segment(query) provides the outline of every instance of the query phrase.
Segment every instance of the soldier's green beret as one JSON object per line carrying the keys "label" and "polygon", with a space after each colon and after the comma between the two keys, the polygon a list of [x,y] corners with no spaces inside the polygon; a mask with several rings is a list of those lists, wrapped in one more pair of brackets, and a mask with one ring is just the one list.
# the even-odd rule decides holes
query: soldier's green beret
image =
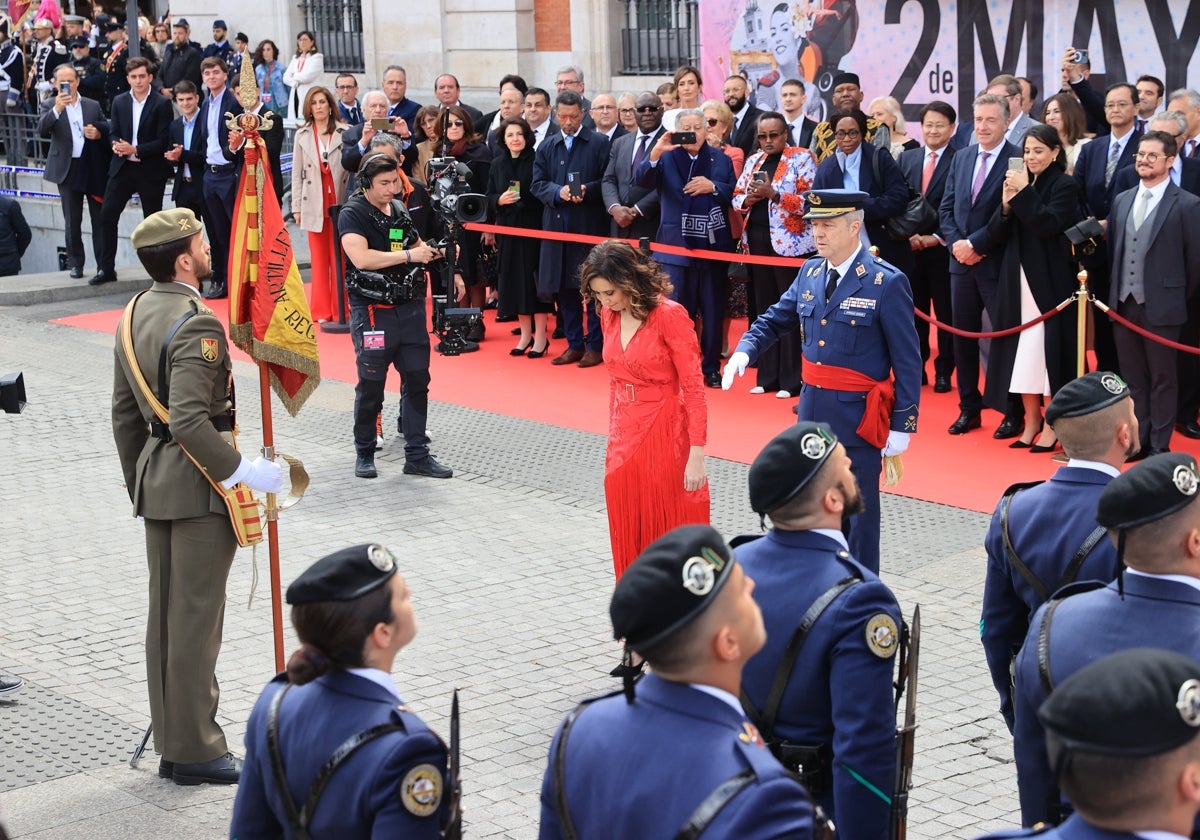
{"label": "soldier's green beret", "polygon": [[191,237],[202,232],[203,226],[192,210],[185,208],[174,208],[152,214],[137,225],[131,236],[131,242],[135,250],[164,244]]}

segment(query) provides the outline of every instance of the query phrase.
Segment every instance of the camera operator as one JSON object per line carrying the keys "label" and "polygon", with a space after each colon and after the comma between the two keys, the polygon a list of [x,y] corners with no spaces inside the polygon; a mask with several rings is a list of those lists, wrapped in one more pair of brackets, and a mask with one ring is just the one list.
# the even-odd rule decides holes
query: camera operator
{"label": "camera operator", "polygon": [[430,343],[425,322],[426,273],[413,265],[426,265],[441,255],[419,237],[410,214],[396,197],[403,186],[399,163],[391,155],[382,152],[367,155],[357,171],[363,192],[344,204],[337,223],[347,263],[347,284],[351,306],[351,328],[358,369],[354,414],[355,476],[375,479],[376,420],[381,409],[388,365],[394,366],[401,376],[401,430],[405,440],[405,474],[450,479],[453,470],[440,464],[429,452],[429,439],[426,433],[429,381]]}

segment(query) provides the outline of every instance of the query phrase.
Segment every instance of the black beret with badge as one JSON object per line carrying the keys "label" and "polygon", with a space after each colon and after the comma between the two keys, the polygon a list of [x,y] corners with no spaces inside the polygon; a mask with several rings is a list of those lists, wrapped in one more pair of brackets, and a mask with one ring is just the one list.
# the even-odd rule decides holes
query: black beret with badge
{"label": "black beret with badge", "polygon": [[1045,421],[1052,426],[1059,418],[1084,416],[1106,408],[1130,396],[1129,388],[1121,377],[1111,372],[1096,371],[1086,374],[1067,383],[1055,394],[1045,412]]}
{"label": "black beret with badge", "polygon": [[807,209],[803,216],[804,219],[832,218],[838,217],[863,208],[870,195],[862,191],[842,189],[809,190],[804,195]]}
{"label": "black beret with badge", "polygon": [[174,208],[154,213],[140,222],[131,235],[131,243],[136,251],[142,248],[165,244],[197,235],[203,231],[202,224],[193,211],[187,208]]}
{"label": "black beret with badge", "polygon": [[1087,665],[1062,682],[1038,710],[1038,718],[1069,752],[1079,751],[1108,756],[1146,757],[1162,754],[1191,742],[1200,732],[1200,663],[1175,651],[1155,648],[1135,648],[1112,654]]}
{"label": "black beret with badge", "polygon": [[1096,519],[1101,526],[1109,530],[1122,531],[1157,521],[1184,508],[1195,500],[1200,486],[1200,472],[1193,457],[1184,453],[1169,452],[1149,457],[1114,479],[1105,487],[1099,498]]}
{"label": "black beret with badge", "polygon": [[791,425],[769,442],[752,463],[749,474],[749,490],[751,509],[760,515],[777,509],[798,494],[818,472],[839,442],[827,424],[803,421]]}
{"label": "black beret with badge", "polygon": [[735,561],[731,550],[719,532],[707,525],[686,525],[674,529],[647,546],[616,584],[610,603],[610,613],[615,639],[625,639],[626,648],[641,652],[669,638],[702,613],[715,599],[725,584]]}
{"label": "black beret with badge", "polygon": [[309,567],[287,588],[286,600],[291,605],[335,601],[352,601],[378,588],[396,574],[397,564],[394,555],[384,546],[377,544],[364,544],[340,550],[325,556]]}

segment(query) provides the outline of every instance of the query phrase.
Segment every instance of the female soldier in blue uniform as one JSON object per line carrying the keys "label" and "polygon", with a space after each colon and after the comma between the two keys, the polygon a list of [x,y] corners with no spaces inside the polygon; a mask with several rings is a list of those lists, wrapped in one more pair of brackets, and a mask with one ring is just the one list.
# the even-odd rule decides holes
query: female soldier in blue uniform
{"label": "female soldier in blue uniform", "polygon": [[[290,659],[287,670],[270,683],[256,704],[247,726],[245,764],[233,814],[230,838],[336,837],[340,840],[374,837],[437,838],[457,821],[457,804],[449,794],[446,745],[400,700],[390,673],[396,654],[414,638],[417,627],[406,583],[396,571],[395,557],[381,545],[361,545],[331,554],[307,569],[287,590],[293,624],[303,645]],[[344,753],[336,764],[330,757]]]}

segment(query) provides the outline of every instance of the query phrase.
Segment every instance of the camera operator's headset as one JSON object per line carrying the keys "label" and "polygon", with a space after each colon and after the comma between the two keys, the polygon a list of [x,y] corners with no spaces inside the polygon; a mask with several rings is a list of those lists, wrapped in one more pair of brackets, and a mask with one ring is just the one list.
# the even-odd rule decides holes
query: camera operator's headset
{"label": "camera operator's headset", "polygon": [[[383,158],[388,158],[396,163],[397,170],[401,180],[401,200],[407,207],[407,200],[412,193],[414,188],[408,177],[404,172],[400,162],[391,156],[384,152],[377,152],[368,155],[361,160],[359,167],[359,172],[370,162],[376,159]],[[360,179],[359,183],[360,189],[366,190]]]}

